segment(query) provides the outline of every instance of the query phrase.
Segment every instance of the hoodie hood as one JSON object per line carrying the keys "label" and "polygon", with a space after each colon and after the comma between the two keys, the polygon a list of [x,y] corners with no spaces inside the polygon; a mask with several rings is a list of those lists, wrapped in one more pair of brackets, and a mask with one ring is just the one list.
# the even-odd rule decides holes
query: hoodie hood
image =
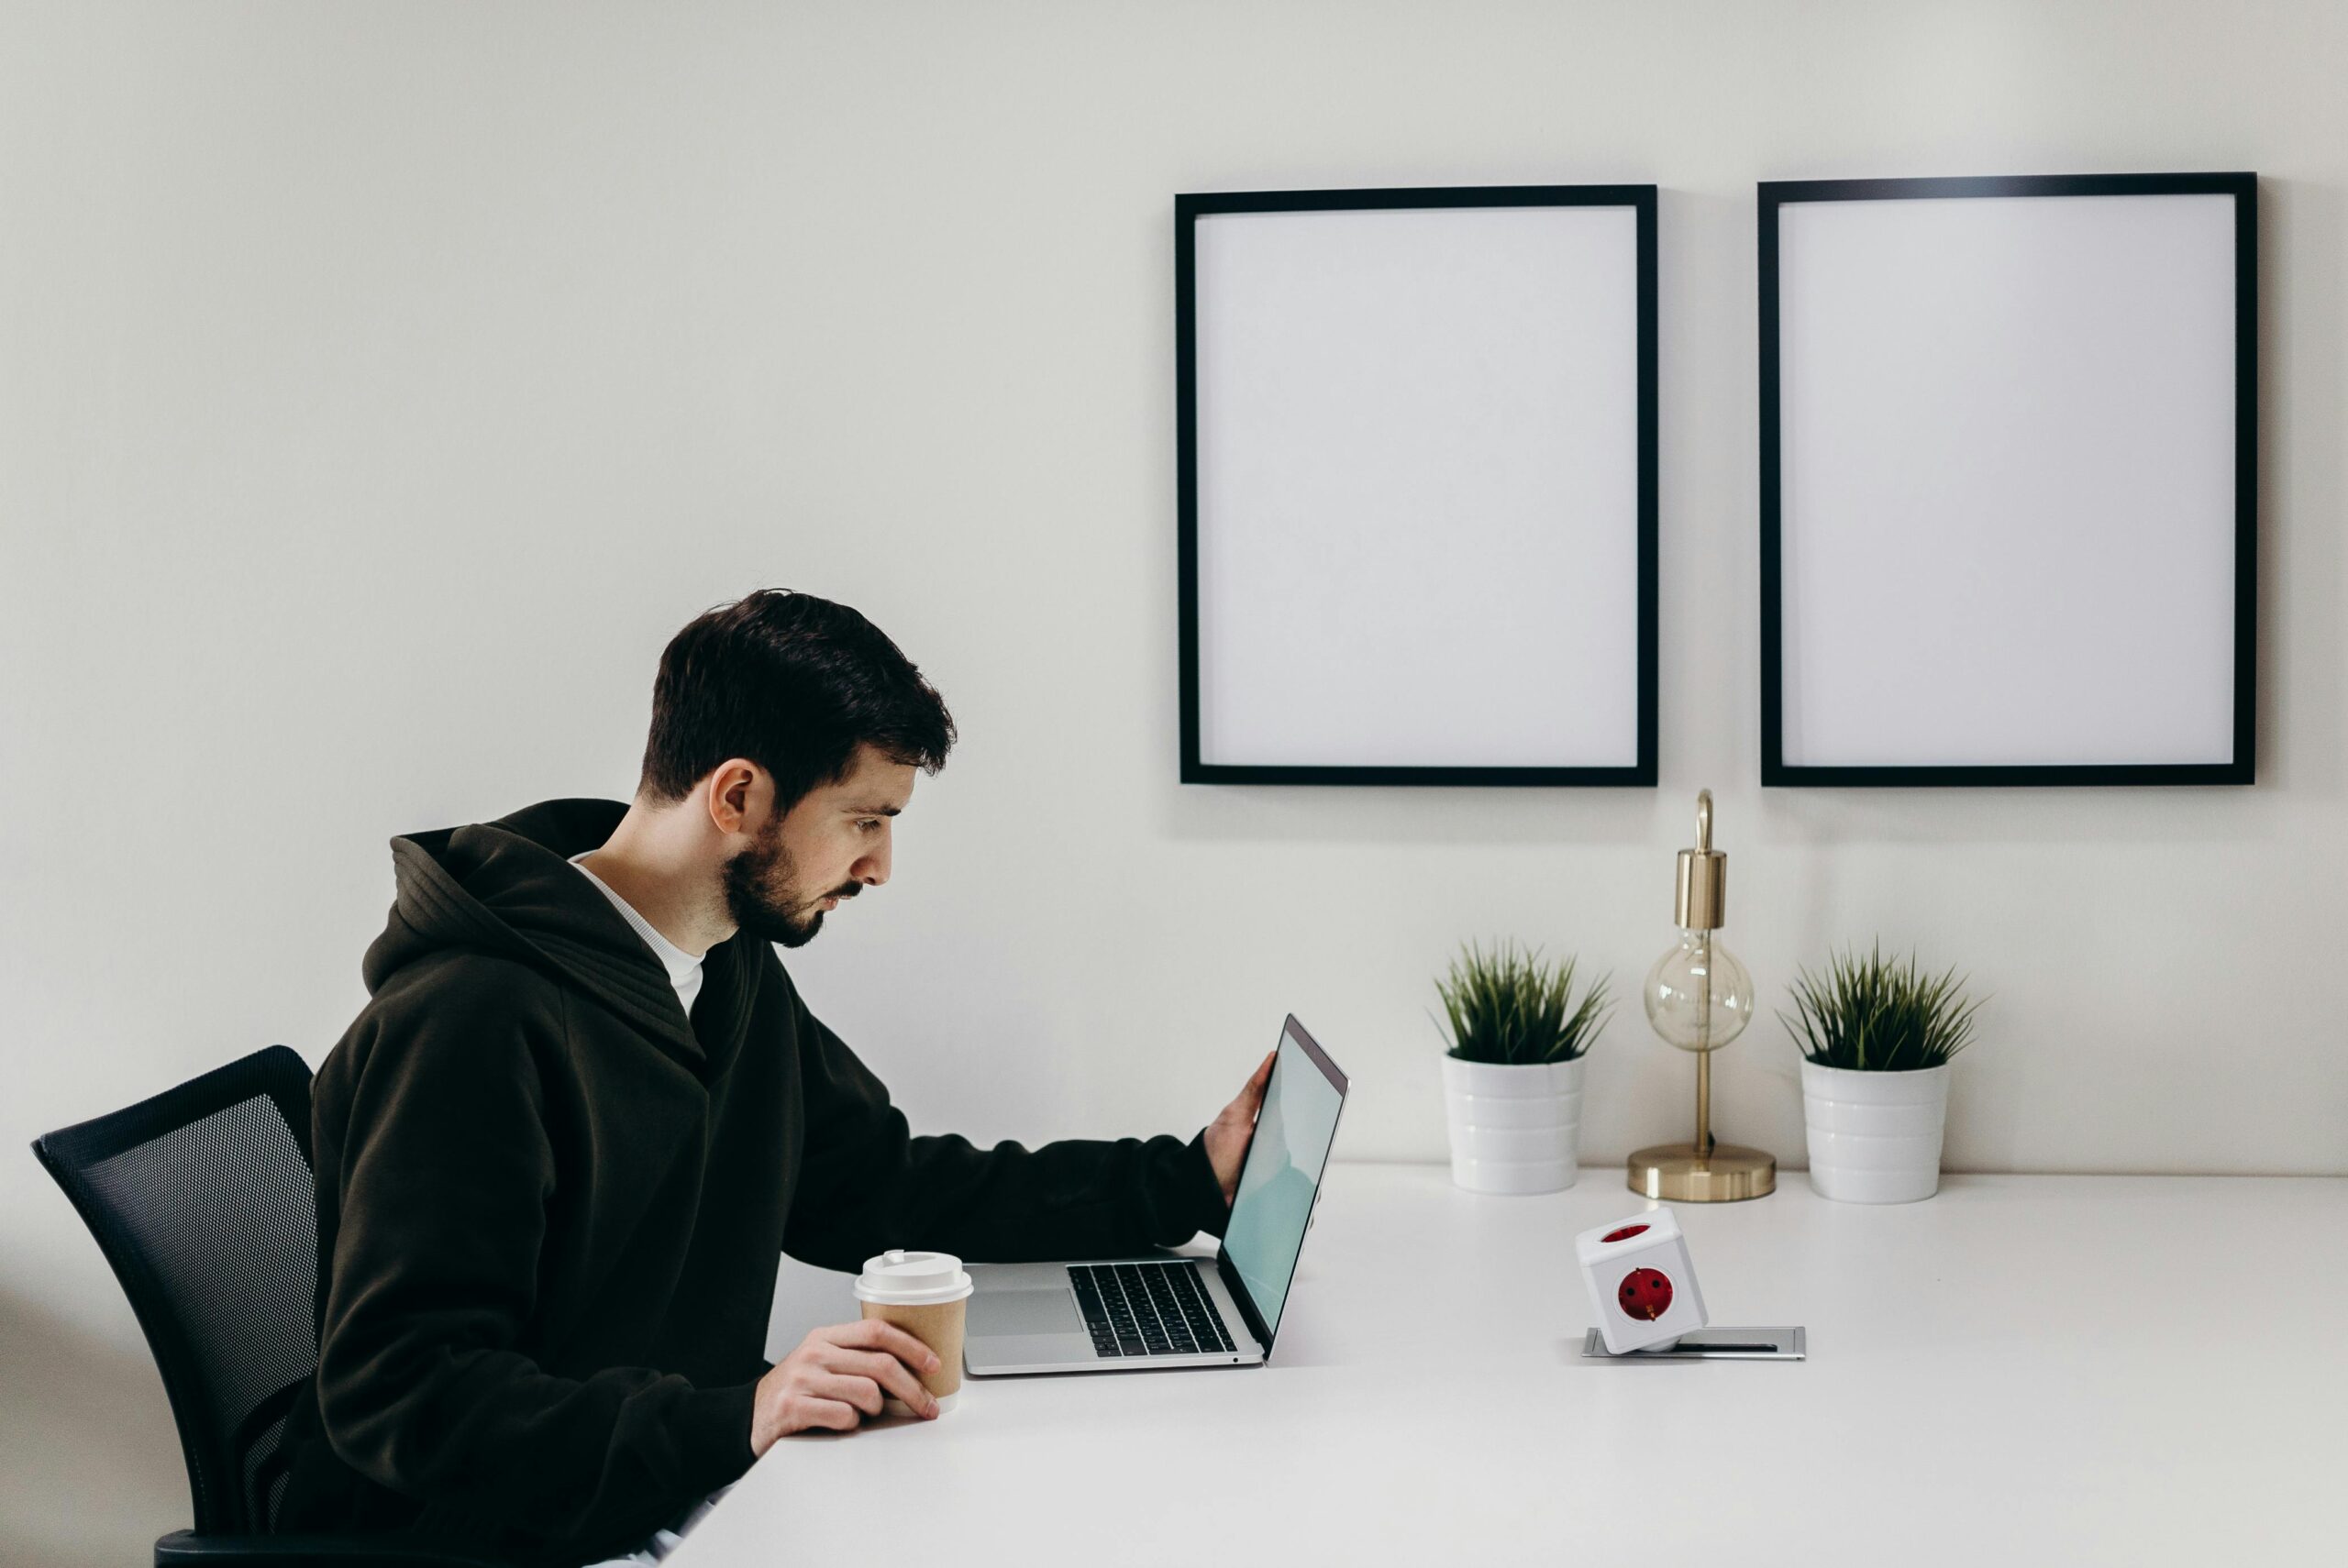
{"label": "hoodie hood", "polygon": [[569,857],[603,846],[627,811],[624,802],[576,798],[541,802],[492,822],[404,834],[391,839],[396,893],[384,930],[363,956],[362,977],[371,995],[404,967],[431,954],[458,947],[510,956],[551,975],[703,1077],[730,1060],[747,1023],[758,966],[745,957],[746,940],[739,932],[704,955],[703,990],[689,1020],[659,959]]}

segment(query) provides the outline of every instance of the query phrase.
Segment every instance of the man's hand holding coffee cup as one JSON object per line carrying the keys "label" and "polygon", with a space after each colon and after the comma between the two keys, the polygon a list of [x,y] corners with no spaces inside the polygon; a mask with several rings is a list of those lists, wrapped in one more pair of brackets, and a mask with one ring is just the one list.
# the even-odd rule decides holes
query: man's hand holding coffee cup
{"label": "man's hand holding coffee cup", "polygon": [[781,1436],[810,1429],[853,1430],[864,1416],[879,1416],[885,1397],[899,1399],[925,1419],[937,1415],[937,1401],[922,1386],[921,1376],[940,1367],[938,1357],[922,1342],[902,1329],[875,1318],[816,1329],[759,1380],[756,1392],[750,1442],[754,1455],[761,1455]]}
{"label": "man's hand holding coffee cup", "polygon": [[1235,1200],[1238,1179],[1277,1056],[1277,1048],[1261,1063],[1235,1098],[1204,1131],[1204,1146],[1227,1206]]}

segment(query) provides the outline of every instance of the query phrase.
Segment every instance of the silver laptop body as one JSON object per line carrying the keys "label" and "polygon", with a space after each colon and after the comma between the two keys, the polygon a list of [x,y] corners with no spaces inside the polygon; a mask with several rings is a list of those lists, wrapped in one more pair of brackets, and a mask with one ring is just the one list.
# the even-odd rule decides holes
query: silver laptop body
{"label": "silver laptop body", "polygon": [[966,1328],[965,1365],[970,1376],[1077,1372],[1140,1371],[1261,1364],[1268,1352],[1247,1323],[1213,1260],[1156,1255],[1118,1261],[1148,1267],[1185,1269],[1212,1301],[1233,1342],[1231,1350],[1108,1355],[1096,1344],[1079,1304],[1069,1265],[1057,1264],[969,1264],[974,1286]]}
{"label": "silver laptop body", "polygon": [[965,1342],[965,1368],[970,1376],[1162,1370],[1262,1364],[1268,1357],[1345,1100],[1347,1079],[1291,1015],[1285,1021],[1273,1071],[1226,1227],[1225,1246],[1212,1259],[1161,1253],[1079,1263],[974,1264]]}

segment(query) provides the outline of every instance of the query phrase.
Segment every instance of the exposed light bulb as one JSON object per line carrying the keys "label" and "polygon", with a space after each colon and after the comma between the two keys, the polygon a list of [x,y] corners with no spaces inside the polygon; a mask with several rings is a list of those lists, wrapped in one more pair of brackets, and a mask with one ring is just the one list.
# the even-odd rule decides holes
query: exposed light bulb
{"label": "exposed light bulb", "polygon": [[1748,971],[1711,931],[1682,929],[1678,944],[1659,957],[1645,977],[1643,999],[1647,1020],[1658,1034],[1671,1044],[1690,1052],[1706,1052],[1728,1044],[1749,1024],[1754,1008],[1754,987]]}

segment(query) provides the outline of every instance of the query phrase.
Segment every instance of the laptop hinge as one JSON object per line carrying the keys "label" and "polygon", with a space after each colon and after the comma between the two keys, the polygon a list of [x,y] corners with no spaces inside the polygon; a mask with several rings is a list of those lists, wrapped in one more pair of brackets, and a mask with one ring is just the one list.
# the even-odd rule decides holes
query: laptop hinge
{"label": "laptop hinge", "polygon": [[1215,1259],[1218,1274],[1241,1314],[1246,1326],[1268,1361],[1271,1349],[1271,1335],[1257,1309],[1227,1253],[1219,1249]]}

